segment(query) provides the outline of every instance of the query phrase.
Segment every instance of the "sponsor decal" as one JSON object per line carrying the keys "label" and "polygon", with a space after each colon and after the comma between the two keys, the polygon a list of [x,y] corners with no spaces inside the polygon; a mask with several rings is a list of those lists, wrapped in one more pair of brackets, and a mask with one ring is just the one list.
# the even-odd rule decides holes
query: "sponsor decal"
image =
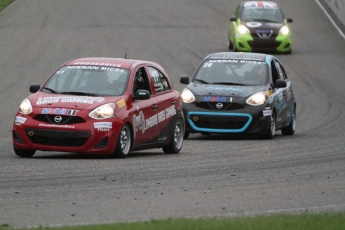
{"label": "sponsor decal", "polygon": [[15,119],[15,125],[20,125],[25,123],[27,119],[27,118],[16,116]]}
{"label": "sponsor decal", "polygon": [[138,115],[133,115],[134,136],[135,137],[137,131],[140,130],[144,134],[146,130],[153,127],[158,124],[175,115],[176,115],[176,110],[175,105],[171,105],[171,106],[146,119],[145,118],[144,114],[141,110]]}
{"label": "sponsor decal", "polygon": [[111,128],[112,130],[112,123],[110,122],[95,122],[94,124],[94,128],[98,129],[97,130],[97,131],[102,132],[109,132],[110,130]]}
{"label": "sponsor decal", "polygon": [[275,27],[278,28],[283,26],[283,24],[281,23],[267,23],[266,25],[271,27]]}
{"label": "sponsor decal", "polygon": [[112,128],[112,123],[110,122],[95,122],[94,124],[94,128],[99,129],[103,128],[110,129]]}
{"label": "sponsor decal", "polygon": [[77,116],[76,115],[78,111],[79,110],[70,109],[67,111],[67,115],[73,116]]}
{"label": "sponsor decal", "polygon": [[41,112],[41,114],[50,114],[61,115],[65,115],[67,113],[67,109],[65,108],[43,108]]}
{"label": "sponsor decal", "polygon": [[213,97],[215,96],[204,96],[204,97],[203,101],[206,102],[226,102],[226,97],[224,96],[220,97],[220,96]]}
{"label": "sponsor decal", "polygon": [[49,124],[46,124],[40,123],[39,126],[53,128],[51,127],[56,128],[63,128],[74,129],[75,127],[76,126],[64,125]]}
{"label": "sponsor decal", "polygon": [[258,27],[259,27],[263,24],[259,22],[249,22],[245,24],[247,25],[246,26],[253,28]]}
{"label": "sponsor decal", "polygon": [[133,118],[134,133],[134,137],[136,136],[136,132],[139,130],[141,130],[143,134],[145,131],[145,120],[144,115],[142,111],[140,111],[138,116],[137,117],[134,113]]}
{"label": "sponsor decal", "polygon": [[120,108],[126,105],[126,103],[124,99],[122,99],[116,102],[119,108]]}
{"label": "sponsor decal", "polygon": [[278,5],[272,2],[260,1],[251,1],[244,4],[245,9],[246,8],[278,8]]}
{"label": "sponsor decal", "polygon": [[263,116],[271,116],[272,114],[272,110],[263,110]]}
{"label": "sponsor decal", "polygon": [[121,64],[108,63],[104,62],[75,62],[72,64],[77,65],[84,65],[99,66],[115,67],[121,67]]}
{"label": "sponsor decal", "polygon": [[38,105],[45,104],[60,103],[75,103],[88,104],[92,104],[96,102],[99,103],[103,102],[105,99],[102,97],[98,97],[80,96],[51,96],[47,97],[39,97],[36,103]]}

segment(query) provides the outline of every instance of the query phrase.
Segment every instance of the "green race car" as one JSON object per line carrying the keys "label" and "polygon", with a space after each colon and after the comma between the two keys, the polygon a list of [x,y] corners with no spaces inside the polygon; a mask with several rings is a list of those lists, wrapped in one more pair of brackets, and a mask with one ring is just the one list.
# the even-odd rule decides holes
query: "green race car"
{"label": "green race car", "polygon": [[294,21],[290,18],[285,18],[280,6],[276,3],[267,1],[246,1],[241,3],[236,9],[234,16],[230,18],[229,28],[228,29],[229,49],[234,51],[245,52],[268,52],[287,53],[291,53],[292,49],[292,45],[291,32],[288,23]]}

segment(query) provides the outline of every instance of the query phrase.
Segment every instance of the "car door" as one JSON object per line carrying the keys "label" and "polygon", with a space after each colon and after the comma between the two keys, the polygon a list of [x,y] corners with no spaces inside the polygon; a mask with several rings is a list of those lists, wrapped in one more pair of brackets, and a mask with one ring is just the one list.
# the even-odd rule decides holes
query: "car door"
{"label": "car door", "polygon": [[285,72],[282,66],[278,60],[274,59],[272,61],[272,71],[274,70],[275,74],[274,75],[274,82],[279,79],[287,82],[287,86],[284,88],[276,88],[275,91],[275,95],[276,117],[276,123],[277,127],[278,127],[286,123],[288,118],[289,118],[291,110],[291,103],[292,98],[291,93],[291,88],[289,80],[288,82],[287,80]]}
{"label": "car door", "polygon": [[150,77],[154,85],[154,90],[156,95],[158,107],[158,119],[159,129],[160,133],[158,141],[164,141],[169,139],[171,135],[175,120],[177,119],[176,112],[176,106],[177,100],[175,91],[172,88],[167,78],[159,69],[152,66],[148,66]]}
{"label": "car door", "polygon": [[152,94],[153,92],[146,69],[143,65],[136,68],[135,73],[133,85],[133,96],[137,90],[145,90],[149,91],[151,95],[150,99],[144,100],[137,100],[137,99],[133,101],[134,112],[132,116],[133,122],[133,146],[147,144],[154,142],[154,137],[158,135],[158,130],[157,109],[158,107],[156,97]]}

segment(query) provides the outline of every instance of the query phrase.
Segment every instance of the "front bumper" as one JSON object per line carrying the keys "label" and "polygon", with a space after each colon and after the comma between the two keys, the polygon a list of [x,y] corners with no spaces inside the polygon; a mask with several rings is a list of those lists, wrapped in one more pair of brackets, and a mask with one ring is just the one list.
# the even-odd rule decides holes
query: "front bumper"
{"label": "front bumper", "polygon": [[13,124],[12,137],[14,147],[19,149],[32,150],[66,152],[82,153],[89,154],[102,154],[109,155],[114,153],[116,145],[116,143],[122,123],[116,117],[111,119],[112,127],[110,128],[95,128],[94,123],[101,122],[109,122],[108,120],[89,122],[80,124],[62,125],[55,125],[43,123],[29,118],[27,118],[26,122],[22,124]]}
{"label": "front bumper", "polygon": [[234,134],[257,134],[259,135],[267,133],[269,127],[270,121],[270,116],[272,111],[270,108],[266,108],[264,105],[260,106],[249,106],[249,105],[242,109],[234,110],[236,111],[229,110],[225,111],[213,110],[202,109],[196,106],[192,102],[191,104],[183,103],[183,111],[185,115],[186,119],[186,132],[191,133],[203,133]]}
{"label": "front bumper", "polygon": [[236,34],[235,36],[235,40],[236,50],[242,52],[272,52],[287,53],[291,52],[292,48],[292,40],[290,35],[282,35],[280,34],[276,36],[269,38],[260,38],[256,36],[253,36],[249,34],[245,35]]}

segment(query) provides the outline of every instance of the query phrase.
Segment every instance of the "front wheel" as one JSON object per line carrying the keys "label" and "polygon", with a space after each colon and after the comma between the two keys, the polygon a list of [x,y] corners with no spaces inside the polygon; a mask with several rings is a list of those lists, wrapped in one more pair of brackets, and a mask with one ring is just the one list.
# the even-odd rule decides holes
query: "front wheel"
{"label": "front wheel", "polygon": [[19,149],[13,146],[14,151],[16,155],[24,158],[30,158],[35,154],[36,150],[29,150]]}
{"label": "front wheel", "polygon": [[183,144],[184,134],[184,125],[181,119],[182,118],[178,118],[176,122],[175,122],[173,134],[172,133],[171,139],[168,145],[164,147],[163,146],[163,151],[166,153],[176,154],[180,152],[181,149]]}
{"label": "front wheel", "polygon": [[272,113],[270,117],[269,127],[268,128],[267,132],[264,136],[264,138],[269,139],[273,139],[273,138],[275,134],[276,123],[276,119],[274,111],[272,111]]}
{"label": "front wheel", "polygon": [[125,124],[121,129],[119,137],[118,137],[115,151],[114,156],[117,158],[126,158],[130,150],[132,141],[131,131],[129,125],[127,124]]}
{"label": "front wheel", "polygon": [[294,106],[293,109],[294,109],[292,115],[290,123],[287,127],[281,129],[282,134],[285,135],[293,135],[295,133],[296,123],[296,106]]}

